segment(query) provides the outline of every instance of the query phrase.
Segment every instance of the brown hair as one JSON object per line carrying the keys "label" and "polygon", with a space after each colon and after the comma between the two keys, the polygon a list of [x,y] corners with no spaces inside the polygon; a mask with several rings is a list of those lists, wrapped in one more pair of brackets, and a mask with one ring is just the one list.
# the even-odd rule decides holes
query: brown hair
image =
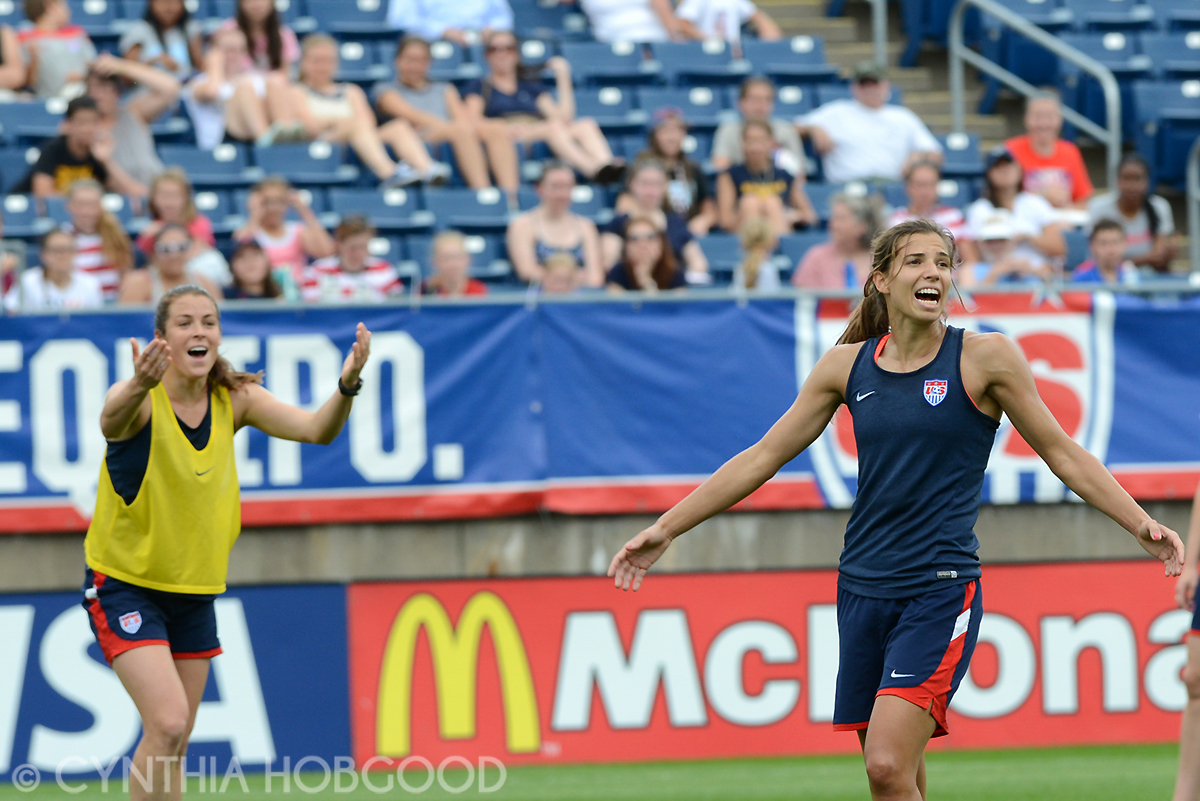
{"label": "brown hair", "polygon": [[[673,250],[665,232],[659,229],[652,219],[645,217],[632,217],[626,222],[622,240],[626,239],[630,229],[637,225],[645,225],[652,229],[658,236],[660,243],[660,256],[651,273],[652,277],[659,290],[671,289],[677,268]],[[628,265],[627,257],[623,256],[622,264],[627,274],[632,278]]]}
{"label": "brown hair", "polygon": [[[108,263],[120,271],[132,266],[132,243],[117,218],[102,205],[96,232],[101,237],[101,251]],[[69,185],[66,194],[69,202],[80,190],[95,190],[100,196],[102,201],[105,192],[104,188],[98,181],[89,178],[76,180]]]}
{"label": "brown hair", "polygon": [[[193,284],[186,284],[170,290],[163,295],[156,307],[154,320],[156,334],[165,333],[172,303],[181,296],[192,295],[205,297],[212,303],[217,315],[218,327],[220,326],[220,311],[216,301],[211,294],[201,287]],[[209,373],[208,382],[210,386],[223,386],[229,390],[234,390],[246,384],[262,382],[262,372],[255,374],[236,370],[225,358],[218,355],[217,359]]]}
{"label": "brown hair", "polygon": [[233,268],[234,262],[247,253],[254,252],[258,253],[268,263],[268,270],[263,282],[263,297],[270,298],[280,297],[283,293],[275,277],[266,253],[260,244],[254,240],[248,240],[239,243],[232,253],[229,260],[233,286],[239,289],[245,290],[237,273]]}
{"label": "brown hair", "polygon": [[[267,54],[270,70],[278,70],[284,68],[283,57],[283,49],[282,24],[278,10],[272,2],[270,13],[263,22],[263,27],[267,42]],[[251,31],[251,22],[244,11],[240,0],[237,4],[235,18],[238,27],[245,36],[251,57],[256,60],[256,40]]]}
{"label": "brown hair", "polygon": [[1109,218],[1100,218],[1093,226],[1088,238],[1089,243],[1093,242],[1098,234],[1107,231],[1114,231],[1120,233],[1124,238],[1125,234],[1124,228],[1120,223],[1113,219]]}
{"label": "brown hair", "polygon": [[[301,43],[301,61],[315,48],[325,46],[331,47],[334,51],[335,57],[340,56],[337,40],[325,33],[317,32],[306,36]],[[298,81],[303,83],[308,79],[302,70],[298,70]]]}
{"label": "brown hair", "polygon": [[36,22],[45,14],[48,7],[54,2],[66,2],[66,0],[24,0],[24,8],[25,16],[32,22]]}
{"label": "brown hair", "polygon": [[852,313],[847,325],[837,344],[851,344],[882,336],[890,330],[886,298],[876,287],[874,277],[878,273],[887,277],[903,248],[915,234],[935,234],[941,238],[950,256],[952,266],[956,267],[959,263],[959,255],[952,234],[939,224],[928,219],[920,218],[901,223],[877,235],[872,244],[872,267],[864,285],[862,301]]}
{"label": "brown hair", "polygon": [[152,219],[161,219],[161,214],[154,200],[155,191],[165,182],[174,182],[183,189],[185,197],[182,219],[184,224],[191,224],[198,215],[194,202],[193,187],[185,171],[178,167],[170,167],[154,177],[150,185],[148,207]]}
{"label": "brown hair", "polygon": [[334,231],[334,235],[337,242],[343,242],[351,237],[363,234],[374,236],[376,229],[372,224],[367,216],[362,214],[351,214],[343,218]]}
{"label": "brown hair", "polygon": [[409,47],[416,46],[422,46],[427,52],[431,52],[431,44],[425,39],[415,35],[405,35],[400,38],[398,42],[393,60],[400,57]]}
{"label": "brown hair", "polygon": [[750,89],[757,85],[766,87],[770,89],[773,98],[775,94],[775,84],[771,79],[761,75],[759,76],[752,76],[747,78],[741,83],[739,93],[739,100],[745,99]]}

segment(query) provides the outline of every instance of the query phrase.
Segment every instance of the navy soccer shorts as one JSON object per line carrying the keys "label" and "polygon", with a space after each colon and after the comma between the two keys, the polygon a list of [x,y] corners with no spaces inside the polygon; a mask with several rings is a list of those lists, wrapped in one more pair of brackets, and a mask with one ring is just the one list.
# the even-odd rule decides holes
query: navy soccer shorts
{"label": "navy soccer shorts", "polygon": [[217,632],[214,602],[216,596],[167,592],[136,586],[93,571],[88,567],[83,587],[84,597],[82,604],[88,614],[91,627],[106,659],[111,664],[115,656],[137,647],[151,645],[168,645],[174,659],[197,659],[213,657],[221,653]]}
{"label": "navy soccer shorts", "polygon": [[982,594],[979,579],[970,583],[937,587],[921,595],[904,599],[878,599],[861,596],[839,589],[837,599],[840,652],[833,727],[837,730],[863,730],[868,726],[877,695],[896,695],[930,712],[936,722],[935,736],[947,734],[946,709],[968,668],[976,644],[982,611]]}
{"label": "navy soccer shorts", "polygon": [[[1193,600],[1194,612],[1192,621],[1189,632],[1184,636],[1200,636],[1200,597],[1198,597]],[[1200,592],[1196,594],[1200,596]]]}

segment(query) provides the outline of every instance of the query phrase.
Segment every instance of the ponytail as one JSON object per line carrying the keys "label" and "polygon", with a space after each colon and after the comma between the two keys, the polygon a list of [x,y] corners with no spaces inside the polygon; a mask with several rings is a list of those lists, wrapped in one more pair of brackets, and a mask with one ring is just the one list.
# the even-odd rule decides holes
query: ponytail
{"label": "ponytail", "polygon": [[752,217],[744,222],[738,233],[744,256],[739,268],[742,272],[744,288],[754,289],[757,283],[762,264],[776,248],[778,239],[770,223],[764,217]]}
{"label": "ponytail", "polygon": [[[262,373],[250,373],[236,370],[226,358],[219,356],[210,371],[208,379],[209,386],[222,386],[231,391],[248,384],[262,382]],[[201,287],[193,284],[186,284],[172,289],[165,293],[157,305],[154,320],[156,333],[164,333],[169,318],[171,304],[178,298],[185,295],[194,295],[208,298],[216,311],[219,325],[220,311],[216,301],[211,294]]]}
{"label": "ponytail", "polygon": [[111,212],[102,209],[97,225],[97,232],[101,240],[101,250],[108,263],[121,271],[132,267],[132,248],[130,240],[117,218]]}
{"label": "ponytail", "polygon": [[952,265],[958,266],[959,257],[953,237],[945,228],[929,219],[919,218],[901,223],[877,235],[872,242],[872,268],[864,285],[862,302],[854,309],[845,330],[839,338],[837,344],[851,344],[882,336],[890,330],[886,298],[876,287],[874,278],[877,273],[887,276],[902,248],[914,234],[930,233],[941,237],[950,256]]}

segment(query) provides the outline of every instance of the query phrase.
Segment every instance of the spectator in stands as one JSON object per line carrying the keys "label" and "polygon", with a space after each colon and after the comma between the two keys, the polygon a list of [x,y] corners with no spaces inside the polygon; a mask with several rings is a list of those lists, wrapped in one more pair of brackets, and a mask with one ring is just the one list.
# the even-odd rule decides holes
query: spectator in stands
{"label": "spectator in stands", "polygon": [[66,0],[24,0],[25,15],[33,23],[31,28],[21,30],[18,35],[23,51],[23,60],[28,66],[27,83],[39,99],[54,97],[73,98],[82,93],[89,65],[96,56],[96,48],[81,26],[71,25],[71,10]]}
{"label": "spectator in stands", "polygon": [[1076,144],[1060,139],[1063,121],[1060,102],[1056,93],[1045,92],[1032,96],[1027,102],[1024,119],[1026,134],[1007,140],[1006,146],[1024,171],[1024,190],[1043,196],[1056,208],[1084,208],[1094,190],[1080,151]]}
{"label": "spectator in stands", "polygon": [[1019,251],[1012,214],[1001,208],[981,224],[976,233],[980,253],[979,259],[972,264],[963,266],[958,272],[958,280],[964,287],[1009,284],[1041,285],[1054,278],[1054,271],[1046,261],[1033,258]]}
{"label": "spectator in stands", "polygon": [[230,258],[231,282],[223,291],[226,300],[276,300],[281,302],[298,298],[299,292],[288,270],[274,270],[263,248],[254,240],[238,243]]}
{"label": "spectator in stands", "polygon": [[636,217],[629,220],[624,230],[624,243],[622,260],[608,271],[607,286],[612,291],[639,290],[653,292],[660,290],[678,289],[686,286],[684,275],[677,267],[670,243],[666,234],[653,219]]}
{"label": "spectator in stands", "polygon": [[[361,88],[354,84],[335,82],[339,61],[337,42],[330,36],[318,33],[307,36],[303,43],[298,84],[293,87],[293,107],[307,139],[350,144],[363,163],[386,185],[399,186],[419,182],[443,183],[452,175],[449,166],[433,160],[417,134],[407,122],[394,120],[382,129],[377,128],[375,116]],[[393,161],[384,148],[385,141],[403,161]]]}
{"label": "spectator in stands", "polygon": [[79,271],[91,275],[99,281],[106,302],[116,300],[121,279],[133,268],[133,250],[132,245],[119,220],[103,207],[104,188],[93,179],[80,179],[68,187],[66,208],[71,221],[64,227],[75,236],[75,268]]}
{"label": "spectator in stands", "polygon": [[806,227],[818,223],[818,217],[802,186],[802,180],[781,168],[777,168],[773,155],[776,145],[770,126],[763,121],[751,120],[742,125],[743,148],[745,155],[744,163],[732,165],[718,177],[717,188],[718,206],[722,227],[729,231],[738,231],[749,218],[764,218],[768,220],[776,234],[781,236],[791,232],[797,227]]}
{"label": "spectator in stands", "polygon": [[[582,11],[588,18],[593,36],[596,40],[604,42],[655,42],[678,41],[703,38],[698,29],[691,23],[678,17],[670,0],[577,0]],[[576,0],[562,0],[569,3]]]}
{"label": "spectator in stands", "polygon": [[783,39],[782,31],[773,19],[748,0],[683,0],[674,11],[679,19],[692,24],[702,40],[718,39],[731,43],[740,43],[742,27],[747,25],[760,40],[771,41]]}
{"label": "spectator in stands", "polygon": [[976,260],[977,252],[967,233],[966,219],[962,211],[958,208],[940,203],[938,188],[941,181],[940,167],[936,162],[921,159],[910,164],[904,174],[908,205],[893,210],[888,219],[886,227],[890,228],[902,222],[919,218],[932,219],[952,234],[964,264]]}
{"label": "spectator in stands", "polygon": [[377,231],[364,215],[351,215],[344,218],[335,230],[336,254],[316,261],[305,270],[301,286],[302,298],[308,302],[340,302],[349,303],[380,302],[403,293],[404,286],[395,267],[385,260],[370,254],[369,245]]}
{"label": "spectator in stands", "polygon": [[1161,196],[1149,194],[1150,172],[1146,162],[1137,152],[1130,152],[1123,157],[1119,165],[1117,177],[1117,190],[1092,198],[1088,203],[1089,216],[1093,225],[1101,219],[1111,219],[1120,223],[1126,235],[1126,255],[1134,264],[1147,266],[1159,272],[1166,272],[1178,251],[1174,240],[1175,228],[1170,204]]}
{"label": "spectator in stands", "polygon": [[[140,186],[129,194],[145,196],[149,183],[165,168],[157,154],[150,124],[176,103],[182,86],[173,75],[143,64],[104,53],[96,58],[87,76],[87,95],[95,101],[100,115],[97,137],[101,141],[111,139],[115,161]],[[123,100],[121,94],[121,80],[132,83],[139,88]]]}
{"label": "spectator in stands", "polygon": [[291,84],[286,75],[275,71],[266,75],[251,68],[245,36],[238,27],[214,31],[204,62],[204,70],[184,87],[183,98],[192,121],[197,144],[201,149],[212,150],[223,142],[269,144],[286,141],[299,141],[303,132],[293,113]]}
{"label": "spectator in stands", "polygon": [[982,196],[967,208],[967,220],[969,236],[978,241],[978,233],[989,219],[994,217],[999,208],[1010,212],[1016,253],[1038,267],[1048,260],[1060,259],[1066,255],[1066,245],[1057,213],[1046,199],[1039,195],[1022,190],[1022,168],[1006,147],[998,147],[989,153],[985,165],[985,181]]}
{"label": "spectator in stands", "polygon": [[234,18],[224,20],[217,30],[240,29],[244,35],[249,47],[248,67],[264,75],[275,74],[285,80],[291,75],[301,55],[298,40],[292,29],[283,23],[273,0],[237,0],[236,14]]}
{"label": "spectator in stands", "polygon": [[487,285],[477,279],[470,277],[471,258],[466,248],[465,238],[459,231],[444,231],[435,237],[431,245],[431,265],[433,274],[421,284],[421,293],[425,295],[452,296],[475,295],[488,295]]}
{"label": "spectator in stands", "polygon": [[223,296],[220,288],[206,277],[187,268],[187,255],[192,246],[191,239],[186,228],[179,224],[169,223],[160,230],[154,240],[154,256],[145,269],[131,270],[122,278],[118,302],[122,304],[156,304],[166,292],[186,284],[194,284],[203,288],[219,301]]}
{"label": "spectator in stands", "polygon": [[27,85],[29,71],[26,65],[20,43],[16,33],[10,25],[0,25],[0,100],[13,100],[18,98],[16,93]]}
{"label": "spectator in stands", "polygon": [[1127,257],[1126,232],[1120,222],[1112,219],[1102,218],[1093,225],[1089,235],[1089,246],[1091,258],[1075,267],[1070,280],[1077,283],[1136,284],[1140,277],[1137,268]]}
{"label": "spectator in stands", "polygon": [[134,195],[141,185],[129,175],[114,158],[114,143],[111,136],[99,136],[100,116],[95,99],[83,95],[69,102],[60,127],[61,135],[43,145],[38,159],[27,176],[13,191],[20,193],[31,193],[40,198],[63,195],[73,182],[82,179],[93,179],[116,193]]}
{"label": "spectator in stands", "polygon": [[432,144],[450,142],[464,180],[469,187],[477,189],[491,187],[487,162],[489,157],[498,184],[514,199],[520,185],[519,166],[508,130],[499,126],[488,127],[484,138],[471,122],[459,91],[451,83],[430,81],[428,76],[432,61],[429,42],[407,35],[398,44],[394,61],[396,76],[394,82],[380,82],[371,90],[376,109],[385,121],[380,134],[386,141],[391,125],[412,126],[423,141]]}
{"label": "spectator in stands", "polygon": [[907,166],[922,159],[940,164],[943,158],[941,145],[916,114],[904,107],[887,103],[891,90],[884,68],[868,60],[857,65],[852,86],[853,99],[835,100],[825,104],[804,117],[800,126],[801,133],[809,137],[822,160],[826,179],[832,183],[877,179],[892,181],[900,180]]}
{"label": "spectator in stands", "polygon": [[450,3],[439,0],[390,0],[387,18],[389,27],[403,30],[428,41],[445,40],[465,47],[485,37],[491,31],[511,31],[513,27],[513,11],[506,0],[456,0]]}
{"label": "spectator in stands", "polygon": [[682,265],[688,282],[707,285],[711,281],[707,259],[683,217],[666,209],[667,187],[667,174],[662,164],[652,158],[635,162],[629,173],[627,187],[628,202],[623,211],[602,228],[601,247],[603,264],[616,264],[621,257],[628,222],[635,217],[649,219],[664,232],[670,245],[674,262]]}
{"label": "spectator in stands", "polygon": [[555,155],[595,182],[611,183],[620,179],[624,170],[623,160],[615,159],[605,137],[594,120],[589,118],[576,119],[570,64],[560,56],[550,58],[544,65],[555,73],[558,97],[556,101],[545,85],[534,76],[526,77],[520,67],[519,42],[514,34],[498,30],[485,37],[485,52],[490,73],[486,77],[470,81],[463,90],[469,115],[485,139],[496,126],[503,126],[514,141],[521,144],[544,142]]}
{"label": "spectator in stands", "polygon": [[[638,160],[654,159],[663,165],[668,179],[666,201],[669,209],[685,219],[692,234],[704,237],[717,222],[717,208],[708,188],[708,181],[701,166],[686,156],[682,149],[689,130],[681,109],[670,107],[656,109],[653,115],[653,125],[648,136],[648,148],[638,155]],[[614,210],[619,214],[631,211],[632,202],[628,194],[624,192],[617,199]]]}
{"label": "spectator in stands", "polygon": [[5,294],[15,285],[19,272],[25,262],[25,256],[26,246],[24,241],[16,239],[9,240],[3,238],[4,227],[2,214],[0,214],[0,295]]}
{"label": "spectator in stands", "polygon": [[775,88],[770,79],[762,76],[752,76],[741,84],[738,106],[742,120],[728,120],[719,125],[714,137],[711,159],[715,169],[723,170],[746,161],[742,143],[745,123],[752,121],[768,124],[778,149],[772,154],[777,167],[797,175],[802,181],[805,174],[805,163],[803,149],[796,127],[788,121],[773,117],[775,94]]}
{"label": "spectator in stands", "polygon": [[143,19],[133,21],[121,36],[118,48],[124,58],[153,66],[175,75],[181,82],[203,66],[202,49],[202,29],[199,22],[191,18],[183,0],[148,0]]}
{"label": "spectator in stands", "polygon": [[763,217],[754,217],[746,220],[741,226],[738,233],[743,252],[743,259],[735,271],[733,281],[735,287],[765,291],[775,291],[781,289],[782,285],[778,267],[774,261],[772,255],[778,246],[779,239],[771,223]]}
{"label": "spectator in stands", "polygon": [[548,294],[573,294],[580,288],[583,272],[580,265],[573,254],[569,252],[561,251],[550,255],[545,261],[543,267],[544,273],[541,283],[541,290]]}
{"label": "spectator in stands", "polygon": [[[233,234],[237,241],[256,240],[265,251],[273,268],[285,268],[297,281],[310,260],[324,258],[333,254],[335,250],[334,241],[317,218],[301,193],[297,192],[285,178],[272,176],[261,181],[254,187],[247,200],[247,222]],[[297,214],[301,221],[292,221],[285,218],[290,209]]]}
{"label": "spectator in stands", "polygon": [[42,238],[40,251],[42,266],[23,271],[18,284],[11,288],[4,297],[4,308],[11,313],[40,310],[74,310],[100,307],[103,303],[103,295],[99,282],[93,277],[74,269],[75,242],[71,233],[63,229],[53,229]]}
{"label": "spectator in stands", "polygon": [[872,260],[870,245],[874,237],[882,228],[881,202],[876,195],[855,197],[839,192],[832,199],[828,227],[829,241],[810,248],[801,260],[791,279],[793,286],[811,289],[862,289],[871,270]]}
{"label": "spectator in stands", "polygon": [[574,169],[563,163],[553,162],[546,165],[536,184],[539,202],[536,207],[514,218],[509,225],[506,237],[508,255],[519,279],[531,283],[544,280],[546,260],[555,253],[570,253],[583,270],[582,283],[593,288],[603,286],[605,272],[601,258],[599,235],[595,224],[590,220],[571,211],[572,192],[576,185]]}
{"label": "spectator in stands", "polygon": [[192,186],[185,172],[177,167],[172,167],[157,176],[150,185],[148,209],[152,221],[138,234],[137,247],[148,256],[152,256],[154,239],[161,228],[167,224],[174,223],[184,226],[188,231],[192,241],[192,249],[187,256],[188,268],[204,275],[219,286],[227,285],[230,280],[229,267],[221,253],[217,250],[211,220],[196,210]]}

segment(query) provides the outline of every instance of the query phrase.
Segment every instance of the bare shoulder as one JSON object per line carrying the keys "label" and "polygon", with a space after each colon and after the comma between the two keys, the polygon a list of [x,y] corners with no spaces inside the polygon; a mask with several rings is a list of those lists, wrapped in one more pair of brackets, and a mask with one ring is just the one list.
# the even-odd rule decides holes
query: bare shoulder
{"label": "bare shoulder", "polygon": [[817,383],[817,388],[835,390],[839,396],[844,396],[851,371],[864,344],[860,342],[833,346],[816,362],[808,380]]}
{"label": "bare shoulder", "polygon": [[965,331],[963,335],[963,358],[974,366],[987,370],[1009,367],[1024,360],[1015,343],[1002,333],[996,332],[984,333]]}

